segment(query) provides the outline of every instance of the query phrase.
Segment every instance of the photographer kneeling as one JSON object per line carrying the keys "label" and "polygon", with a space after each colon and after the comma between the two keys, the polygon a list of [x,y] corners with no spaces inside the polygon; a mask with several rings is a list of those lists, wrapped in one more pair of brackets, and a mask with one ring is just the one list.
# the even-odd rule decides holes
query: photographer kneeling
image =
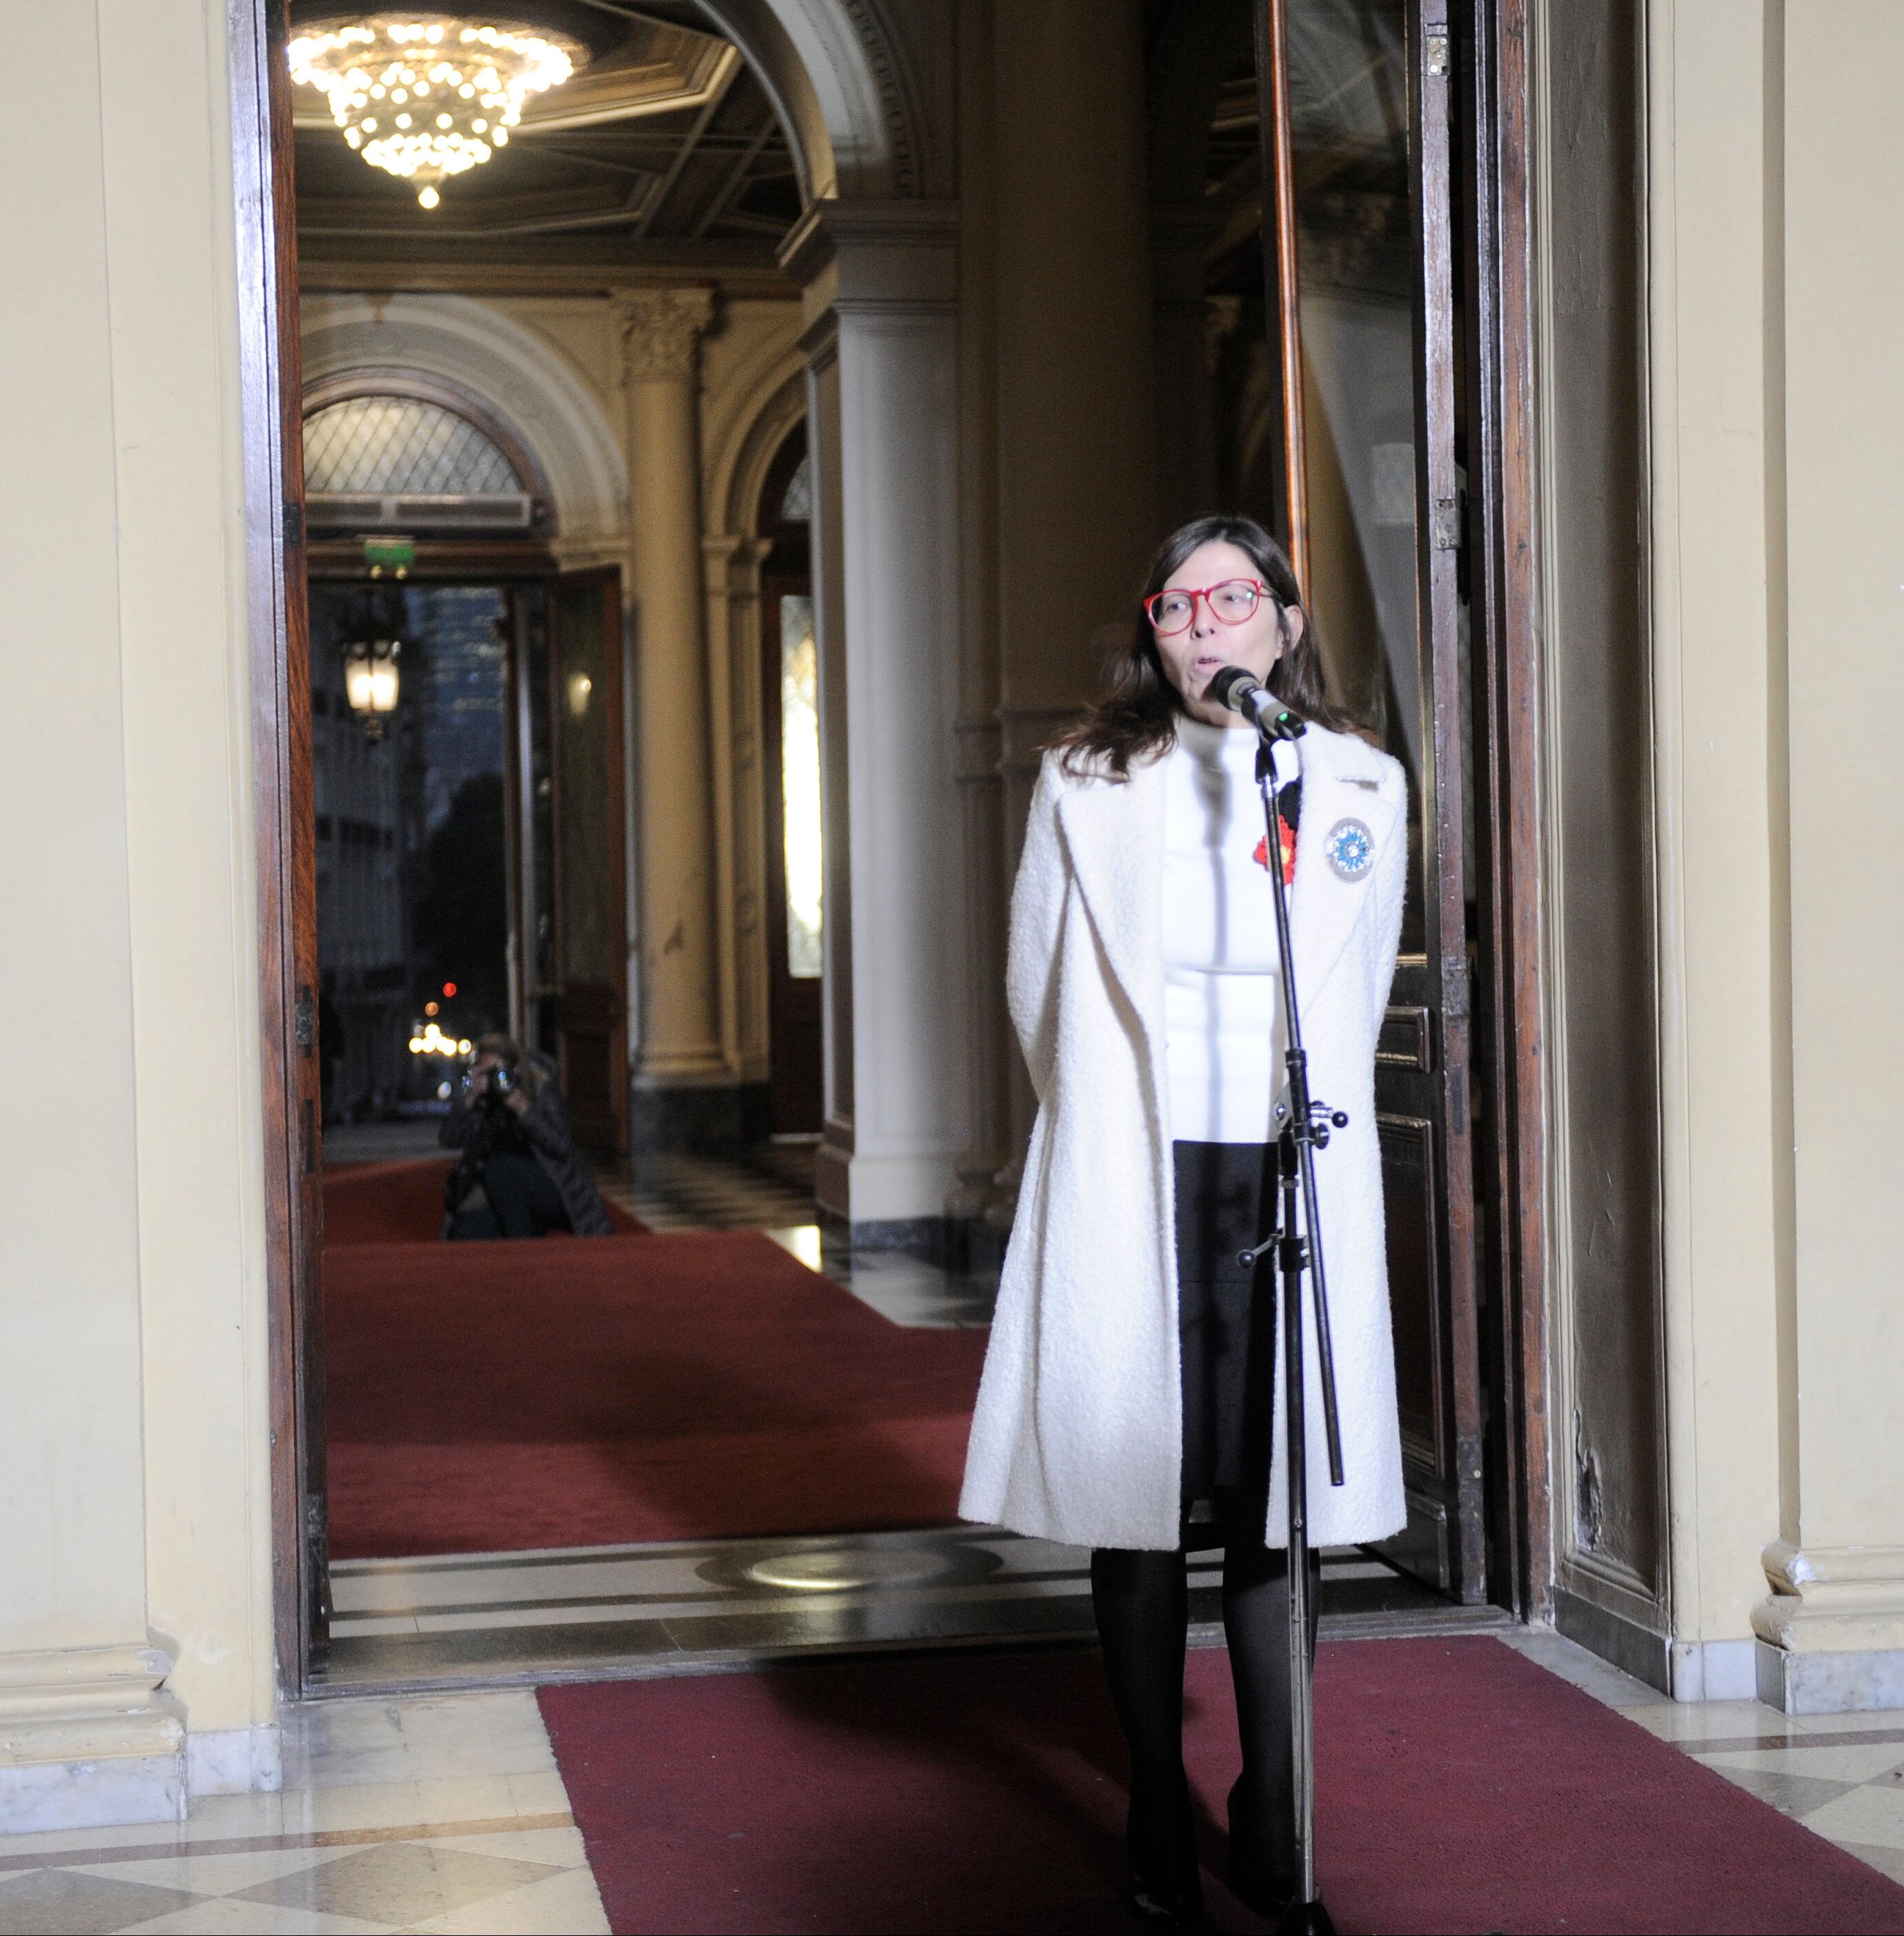
{"label": "photographer kneeling", "polygon": [[[445,1239],[529,1238],[565,1230],[582,1237],[610,1234],[613,1226],[584,1160],[576,1148],[553,1065],[546,1058],[522,1050],[507,1036],[489,1034],[477,1042],[476,1057],[439,1132],[442,1144],[459,1154],[446,1188]],[[463,1207],[479,1184],[487,1207]]]}

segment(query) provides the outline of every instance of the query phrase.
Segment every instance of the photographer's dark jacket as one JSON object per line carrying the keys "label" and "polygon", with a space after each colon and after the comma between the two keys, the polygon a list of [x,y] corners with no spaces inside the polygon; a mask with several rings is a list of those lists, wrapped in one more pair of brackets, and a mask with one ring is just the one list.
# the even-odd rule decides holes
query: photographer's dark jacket
{"label": "photographer's dark jacket", "polygon": [[[531,1094],[525,1084],[523,1093],[529,1097],[528,1110],[510,1119],[558,1190],[574,1232],[578,1237],[611,1234],[613,1227],[585,1160],[576,1147],[553,1063],[546,1057],[534,1054],[528,1057],[538,1079]],[[440,1140],[446,1148],[460,1151],[482,1127],[484,1111],[480,1103],[473,1108],[461,1092],[440,1129]]]}

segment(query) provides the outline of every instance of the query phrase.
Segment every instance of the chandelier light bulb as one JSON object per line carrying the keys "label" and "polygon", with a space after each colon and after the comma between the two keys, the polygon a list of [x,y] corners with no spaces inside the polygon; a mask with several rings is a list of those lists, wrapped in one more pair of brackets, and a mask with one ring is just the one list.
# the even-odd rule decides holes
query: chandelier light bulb
{"label": "chandelier light bulb", "polygon": [[[565,36],[508,21],[474,23],[446,15],[382,14],[324,20],[291,41],[287,51],[293,81],[322,92],[347,144],[368,163],[415,185],[421,207],[432,210],[440,204],[439,183],[489,161],[519,123],[525,100],[567,81],[588,57],[585,49]],[[389,132],[380,130],[372,104],[386,100],[398,108],[413,101],[428,104],[424,128],[414,127],[411,113],[398,112]]]}

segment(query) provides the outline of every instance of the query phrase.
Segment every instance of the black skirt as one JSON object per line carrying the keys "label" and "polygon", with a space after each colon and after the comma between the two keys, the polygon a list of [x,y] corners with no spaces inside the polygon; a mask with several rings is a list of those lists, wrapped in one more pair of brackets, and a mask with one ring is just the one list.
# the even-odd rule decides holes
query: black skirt
{"label": "black skirt", "polygon": [[1240,1264],[1237,1254],[1267,1236],[1274,1215],[1279,1172],[1276,1146],[1177,1141],[1173,1146],[1183,1419],[1182,1502],[1186,1521],[1219,1517],[1234,1503],[1266,1503],[1273,1444],[1277,1299],[1273,1255],[1253,1269]]}

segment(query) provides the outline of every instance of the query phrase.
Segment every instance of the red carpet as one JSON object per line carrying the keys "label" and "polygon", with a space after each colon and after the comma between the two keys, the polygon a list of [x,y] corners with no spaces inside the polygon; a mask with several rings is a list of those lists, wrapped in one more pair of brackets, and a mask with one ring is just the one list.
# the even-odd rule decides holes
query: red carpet
{"label": "red carpet", "polygon": [[325,1266],[331,1550],[337,1558],[404,1556],[685,1538],[898,1528],[952,1522],[985,1334],[899,1328],[757,1234],[696,1233],[534,1244],[347,1244],[327,1250]]}
{"label": "red carpet", "polygon": [[[422,1159],[341,1165],[327,1171],[323,1181],[325,1247],[386,1242],[440,1241],[444,1186],[450,1166],[448,1159]],[[640,1233],[646,1227],[612,1202],[605,1206],[618,1233]]]}
{"label": "red carpet", "polygon": [[[1125,1759],[1094,1655],[1077,1653],[817,1665],[756,1674],[544,1688],[538,1696],[613,1928],[617,1931],[1088,1932],[1136,1928],[1119,1901]],[[1904,1889],[1494,1641],[1470,1638],[1326,1644],[1318,1656],[1318,1855],[1324,1897],[1341,1931],[1896,1932],[1904,1929]],[[1223,1801],[1238,1766],[1227,1656],[1206,1650],[1190,1656],[1188,1760],[1204,1820],[1206,1865],[1221,1873]],[[1219,1928],[1266,1928],[1206,1874],[1210,1913]]]}

